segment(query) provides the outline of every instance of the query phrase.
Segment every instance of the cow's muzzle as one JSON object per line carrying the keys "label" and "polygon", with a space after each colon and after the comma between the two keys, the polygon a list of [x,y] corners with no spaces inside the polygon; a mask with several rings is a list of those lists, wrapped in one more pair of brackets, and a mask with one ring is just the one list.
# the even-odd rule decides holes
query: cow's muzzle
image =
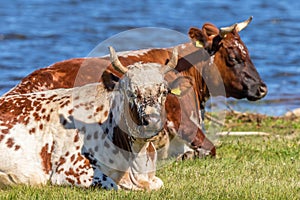
{"label": "cow's muzzle", "polygon": [[144,116],[143,114],[142,125],[147,126],[157,126],[157,124],[159,124],[161,120],[161,119],[160,115],[156,114],[145,114]]}
{"label": "cow's muzzle", "polygon": [[163,124],[164,124],[161,116],[157,114],[147,114],[143,116],[142,124],[144,131],[147,135],[149,134],[154,135],[152,134],[156,134],[163,129]]}
{"label": "cow's muzzle", "polygon": [[250,88],[248,93],[247,98],[250,101],[255,101],[261,99],[266,96],[268,91],[267,87],[265,83],[261,83],[261,84],[253,86]]}

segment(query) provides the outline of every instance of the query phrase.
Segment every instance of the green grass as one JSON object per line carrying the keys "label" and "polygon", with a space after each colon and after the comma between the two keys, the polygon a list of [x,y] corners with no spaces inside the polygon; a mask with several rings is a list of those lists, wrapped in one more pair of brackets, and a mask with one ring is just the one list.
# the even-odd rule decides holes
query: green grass
{"label": "green grass", "polygon": [[232,114],[227,116],[227,123],[223,130],[248,131],[262,131],[270,133],[270,136],[252,136],[234,137],[230,136],[220,137],[217,149],[217,157],[213,159],[209,158],[201,160],[193,160],[181,162],[173,162],[166,165],[157,171],[157,176],[161,178],[164,182],[164,187],[157,191],[146,192],[138,191],[108,191],[96,189],[84,189],[73,187],[66,187],[48,186],[38,187],[18,186],[0,191],[0,199],[113,199],[290,199],[300,199],[300,120],[289,118],[279,118],[251,115],[240,115]]}

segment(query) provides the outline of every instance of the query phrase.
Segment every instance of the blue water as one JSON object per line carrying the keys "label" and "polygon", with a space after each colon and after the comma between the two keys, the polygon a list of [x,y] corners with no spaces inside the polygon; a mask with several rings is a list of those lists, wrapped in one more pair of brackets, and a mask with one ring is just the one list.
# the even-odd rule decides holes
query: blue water
{"label": "blue water", "polygon": [[[258,0],[246,1],[229,0],[225,1],[218,1],[214,0],[206,1],[193,0],[189,1],[176,0],[172,1],[154,1],[146,0],[118,1],[80,0],[47,1],[39,0],[16,0],[10,1],[1,1],[0,12],[0,94],[2,94],[18,83],[23,77],[37,69],[65,59],[87,56],[101,42],[121,32],[142,27],[153,27],[166,28],[186,34],[190,26],[201,27],[203,23],[209,21],[220,27],[229,25],[246,19],[250,16],[254,17],[252,23],[244,30],[240,34],[248,48],[252,59],[263,79],[268,86],[269,92],[266,98],[257,102],[229,99],[229,104],[238,110],[258,112],[273,115],[280,115],[289,110],[300,107],[300,61],[299,57],[300,35],[300,3],[296,1],[278,1],[272,0],[263,2]],[[137,40],[155,43],[157,37],[149,38],[138,35]],[[182,42],[170,34],[168,44],[175,45]],[[129,45],[124,42],[123,49]]]}

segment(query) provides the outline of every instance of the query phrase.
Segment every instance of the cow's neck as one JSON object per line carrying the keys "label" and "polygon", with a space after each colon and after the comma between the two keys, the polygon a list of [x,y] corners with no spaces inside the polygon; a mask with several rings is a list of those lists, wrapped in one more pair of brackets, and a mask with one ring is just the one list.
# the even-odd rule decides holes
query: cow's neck
{"label": "cow's neck", "polygon": [[[131,181],[134,185],[136,187],[146,189],[151,189],[151,184],[155,184],[154,178],[155,178],[156,165],[157,155],[156,150],[152,142],[146,142],[143,140],[135,140],[132,144],[132,150],[134,155],[135,155],[129,170],[129,176]],[[150,183],[150,185],[148,184],[145,185],[145,183]]]}
{"label": "cow's neck", "polygon": [[198,108],[204,109],[205,105],[205,101],[206,102],[210,96],[210,94],[207,85],[204,80],[203,74],[203,70],[206,68],[210,67],[214,62],[214,55],[211,56],[204,48],[199,48],[195,47],[193,43],[190,42],[188,43],[181,44],[177,46],[179,55],[180,57],[178,61],[178,63],[175,69],[181,73],[182,75],[194,77],[195,84],[194,85],[194,90],[196,93],[197,100],[198,104]]}
{"label": "cow's neck", "polygon": [[[129,129],[128,125],[125,119],[128,115],[121,114],[118,122],[114,121],[115,118],[112,119],[113,123],[113,127],[108,134],[107,138],[111,144],[113,144],[114,148],[118,150],[117,156],[114,163],[108,167],[108,174],[110,170],[112,165],[118,170],[111,175],[120,187],[128,189],[151,189],[155,183],[152,183],[155,178],[156,162],[156,151],[154,145],[150,142],[143,139],[134,139],[127,130],[133,130]],[[110,114],[111,118],[114,114]],[[150,182],[150,186],[148,185]]]}
{"label": "cow's neck", "polygon": [[[138,127],[135,123],[131,118],[131,117],[127,99],[120,99],[116,98],[119,103],[118,108],[115,107],[119,114],[118,118],[114,117],[116,125],[114,129],[110,134],[112,134],[112,141],[117,147],[121,149],[121,152],[125,158],[125,160],[128,160],[128,170],[123,174],[118,175],[120,179],[119,184],[120,186],[128,189],[137,188],[146,188],[150,189],[148,185],[144,185],[144,183],[151,183],[155,176],[157,153],[156,155],[156,150],[153,144],[145,139],[138,139],[132,137],[132,133],[138,131]],[[112,112],[112,116],[117,114],[116,112]],[[124,97],[124,95],[118,97],[120,98]]]}

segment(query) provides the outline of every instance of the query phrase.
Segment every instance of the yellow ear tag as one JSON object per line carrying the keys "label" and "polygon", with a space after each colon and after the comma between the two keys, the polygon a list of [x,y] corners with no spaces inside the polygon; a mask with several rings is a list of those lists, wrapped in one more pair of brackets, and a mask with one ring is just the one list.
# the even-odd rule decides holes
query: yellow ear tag
{"label": "yellow ear tag", "polygon": [[203,45],[200,41],[196,41],[195,46],[199,48],[203,48]]}
{"label": "yellow ear tag", "polygon": [[181,91],[179,87],[177,88],[175,88],[171,90],[171,93],[178,96],[181,94]]}

